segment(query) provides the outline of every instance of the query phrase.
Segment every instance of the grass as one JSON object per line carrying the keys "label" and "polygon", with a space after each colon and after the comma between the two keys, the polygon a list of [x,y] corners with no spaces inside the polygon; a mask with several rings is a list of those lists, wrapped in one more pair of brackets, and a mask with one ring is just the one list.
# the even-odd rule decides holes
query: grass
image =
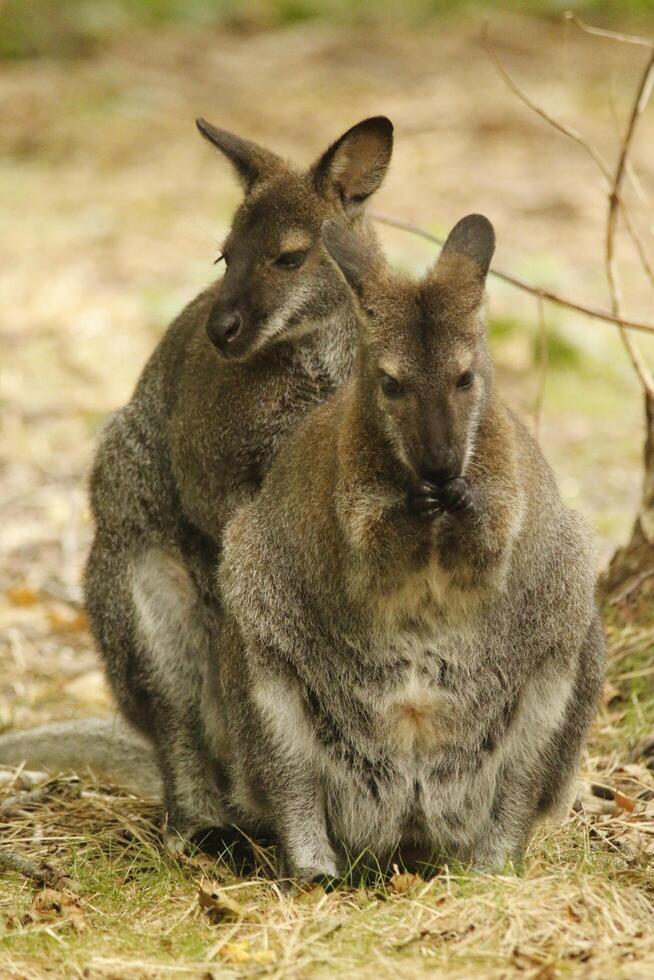
{"label": "grass", "polygon": [[482,3],[478,0],[386,0],[381,4],[376,0],[360,0],[356,4],[345,0],[250,0],[246,4],[233,0],[5,0],[0,7],[0,58],[17,59],[39,56],[71,57],[89,54],[113,36],[138,28],[158,28],[168,26],[232,27],[241,30],[282,28],[306,21],[320,21],[344,25],[384,23],[423,26],[435,18],[456,14],[473,15],[488,14],[489,9],[554,17],[570,7],[580,14],[604,17],[613,20],[627,16],[648,17],[654,13],[653,0],[497,0],[491,3]]}
{"label": "grass", "polygon": [[[5,844],[31,856],[51,860],[76,883],[74,889],[36,890],[16,874],[3,878],[0,887],[0,977],[151,977],[167,976],[396,977],[496,978],[514,976],[546,979],[559,977],[646,978],[654,972],[654,882],[651,869],[654,853],[654,771],[630,754],[636,744],[654,730],[654,693],[651,676],[654,648],[654,626],[624,625],[613,610],[606,618],[612,653],[605,703],[593,733],[584,770],[583,806],[559,827],[541,827],[531,845],[523,874],[489,876],[446,868],[429,880],[407,873],[369,880],[365,886],[281,893],[276,883],[262,875],[238,878],[231,862],[196,853],[181,864],[162,854],[158,805],[130,797],[113,787],[86,785],[72,779],[52,782],[45,803],[18,807],[0,830]],[[622,807],[591,794],[591,782],[622,792]]]}

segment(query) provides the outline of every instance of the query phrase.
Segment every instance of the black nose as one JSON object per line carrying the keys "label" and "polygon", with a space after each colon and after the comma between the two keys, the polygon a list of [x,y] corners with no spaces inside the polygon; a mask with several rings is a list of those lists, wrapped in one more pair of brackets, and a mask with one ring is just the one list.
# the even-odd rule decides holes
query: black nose
{"label": "black nose", "polygon": [[432,482],[438,483],[449,480],[459,476],[459,465],[455,454],[452,449],[444,448],[445,449],[434,450],[426,452],[424,456],[422,468],[424,476]]}
{"label": "black nose", "polygon": [[211,341],[218,346],[229,344],[236,339],[242,328],[242,317],[238,311],[231,311],[218,314],[219,315],[211,314],[207,323],[207,332]]}

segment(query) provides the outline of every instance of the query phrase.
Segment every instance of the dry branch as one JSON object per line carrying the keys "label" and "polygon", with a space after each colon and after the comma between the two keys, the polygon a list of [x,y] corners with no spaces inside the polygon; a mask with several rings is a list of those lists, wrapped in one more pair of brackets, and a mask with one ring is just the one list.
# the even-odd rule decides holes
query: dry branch
{"label": "dry branch", "polygon": [[[529,294],[583,314],[591,318],[605,321],[620,326],[647,333],[654,333],[654,323],[648,323],[617,316],[606,310],[588,305],[561,295],[547,288],[532,284],[506,271],[491,268],[490,274]],[[379,223],[410,232],[440,246],[444,245],[444,239],[414,224],[385,215],[376,213],[371,216]]]}
{"label": "dry branch", "polygon": [[[651,48],[649,57],[634,98],[628,123],[625,132],[609,198],[606,227],[605,246],[605,265],[613,315],[621,316],[621,294],[615,254],[615,239],[622,183],[625,175],[631,148],[638,121],[649,100],[654,82],[654,49]],[[628,354],[648,396],[654,398],[654,378],[649,370],[641,352],[621,322],[620,334]],[[654,276],[649,265],[644,263],[651,282],[654,286]]]}
{"label": "dry branch", "polygon": [[52,865],[47,862],[34,860],[14,851],[8,850],[0,850],[0,873],[16,872],[33,881],[39,885],[65,887],[77,892],[79,885]]}
{"label": "dry branch", "polygon": [[[650,396],[654,395],[654,380],[638,347],[626,331],[627,323],[620,315],[620,306],[617,282],[617,272],[613,257],[613,240],[618,208],[622,214],[625,226],[635,247],[645,273],[654,286],[654,271],[621,193],[622,182],[637,121],[645,107],[651,93],[654,52],[651,44],[642,39],[637,40],[650,48],[650,58],[636,93],[629,122],[623,140],[617,168],[614,175],[604,158],[594,145],[575,129],[557,119],[527,96],[507,72],[490,42],[487,25],[483,32],[484,43],[500,74],[511,91],[532,111],[554,128],[581,146],[594,162],[609,185],[609,224],[606,237],[605,258],[611,298],[613,321],[618,324],[622,339],[633,366],[645,391]],[[621,35],[611,38],[611,32],[603,32],[601,36],[623,41],[631,36]],[[579,24],[586,30],[588,26]]]}
{"label": "dry branch", "polygon": [[581,30],[587,34],[618,42],[644,46],[650,49],[654,49],[654,41],[638,35],[627,34],[593,26],[587,24],[583,21],[572,11],[567,11],[564,16]]}

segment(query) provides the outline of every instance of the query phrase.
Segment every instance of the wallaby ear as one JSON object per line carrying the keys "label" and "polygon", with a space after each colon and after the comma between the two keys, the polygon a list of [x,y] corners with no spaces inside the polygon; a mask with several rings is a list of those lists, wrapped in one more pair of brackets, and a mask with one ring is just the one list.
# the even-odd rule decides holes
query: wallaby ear
{"label": "wallaby ear", "polygon": [[384,179],[391,157],[393,145],[393,126],[389,119],[381,115],[364,120],[352,127],[330,146],[311,170],[316,188],[320,194],[327,197],[335,196],[346,209],[363,201],[376,191]]}
{"label": "wallaby ear", "polygon": [[485,216],[478,214],[470,214],[461,219],[449,233],[435,266],[433,274],[440,280],[453,276],[459,279],[468,279],[477,280],[483,287],[495,249],[495,233],[492,224]]}
{"label": "wallaby ear", "polygon": [[338,266],[349,285],[359,296],[363,293],[366,282],[375,269],[378,263],[378,258],[372,248],[357,237],[344,225],[333,219],[328,219],[323,222],[321,229],[323,242],[328,252]]}
{"label": "wallaby ear", "polygon": [[195,123],[202,136],[221,151],[231,163],[246,191],[250,191],[256,183],[269,176],[279,167],[283,165],[283,161],[277,155],[253,142],[244,139],[228,131],[215,127],[202,118],[198,118]]}

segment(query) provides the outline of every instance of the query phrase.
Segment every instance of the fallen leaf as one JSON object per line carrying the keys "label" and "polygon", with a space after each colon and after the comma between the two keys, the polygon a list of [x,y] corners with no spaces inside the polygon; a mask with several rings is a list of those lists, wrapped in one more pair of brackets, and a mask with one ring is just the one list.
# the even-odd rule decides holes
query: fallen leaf
{"label": "fallen leaf", "polygon": [[257,964],[262,965],[270,965],[276,962],[277,957],[275,951],[268,949],[266,950],[261,950],[254,953],[252,957]]}
{"label": "fallen leaf", "polygon": [[88,630],[88,621],[84,612],[80,611],[71,617],[62,615],[57,611],[52,609],[48,611],[48,621],[51,631],[57,634],[62,634],[83,632]]}
{"label": "fallen leaf", "polygon": [[417,885],[424,881],[419,875],[407,872],[400,872],[395,865],[395,870],[389,882],[391,889],[397,894],[405,894]]}
{"label": "fallen leaf", "polygon": [[242,919],[245,915],[245,908],[232,898],[215,882],[201,881],[198,898],[200,908],[205,911],[211,922],[216,923],[226,919]]}
{"label": "fallen leaf", "polygon": [[9,927],[19,926],[24,927],[35,924],[51,922],[55,920],[63,920],[64,924],[79,932],[86,928],[86,918],[78,897],[67,890],[61,890],[47,887],[36,891],[29,910],[18,916],[12,917],[7,922]]}
{"label": "fallen leaf", "polygon": [[40,596],[30,588],[24,585],[10,587],[6,592],[6,596],[13,605],[21,607],[28,607],[40,603]]}
{"label": "fallen leaf", "polygon": [[319,884],[315,884],[310,887],[299,889],[298,900],[309,905],[314,905],[319,903],[325,897],[326,893],[325,888]]}
{"label": "fallen leaf", "polygon": [[241,964],[248,962],[253,958],[248,948],[249,942],[245,941],[240,943],[225,943],[218,951],[219,956],[229,962]]}
{"label": "fallen leaf", "polygon": [[616,790],[614,796],[614,800],[617,806],[621,809],[631,813],[636,809],[636,802],[629,797]]}

